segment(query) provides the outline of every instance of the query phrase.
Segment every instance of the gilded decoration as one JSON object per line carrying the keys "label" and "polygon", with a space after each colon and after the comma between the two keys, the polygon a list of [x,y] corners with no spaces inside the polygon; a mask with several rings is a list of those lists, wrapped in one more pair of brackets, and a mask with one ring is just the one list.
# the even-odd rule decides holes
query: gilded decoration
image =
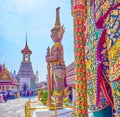
{"label": "gilded decoration", "polygon": [[88,9],[87,13],[86,32],[85,31],[86,39],[86,70],[87,82],[88,102],[89,106],[92,111],[97,111],[102,109],[109,105],[116,110],[116,114],[119,115],[120,113],[120,105],[118,104],[120,100],[120,92],[119,88],[120,80],[120,58],[120,29],[120,1],[118,0],[113,1],[111,0],[95,0],[94,2],[92,1],[87,1],[87,9]]}

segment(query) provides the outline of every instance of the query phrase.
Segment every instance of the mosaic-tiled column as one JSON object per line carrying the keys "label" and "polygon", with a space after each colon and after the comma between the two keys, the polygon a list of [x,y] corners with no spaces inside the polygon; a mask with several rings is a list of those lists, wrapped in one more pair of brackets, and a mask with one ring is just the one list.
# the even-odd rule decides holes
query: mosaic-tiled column
{"label": "mosaic-tiled column", "polygon": [[84,39],[85,25],[84,27],[86,16],[86,1],[84,0],[73,0],[71,1],[72,7],[72,14],[74,22],[74,50],[75,62],[74,60],[75,64],[75,77],[76,85],[75,83],[76,87],[75,87],[76,89],[76,117],[86,117],[88,116],[87,99],[87,93],[86,76],[85,59],[85,37]]}

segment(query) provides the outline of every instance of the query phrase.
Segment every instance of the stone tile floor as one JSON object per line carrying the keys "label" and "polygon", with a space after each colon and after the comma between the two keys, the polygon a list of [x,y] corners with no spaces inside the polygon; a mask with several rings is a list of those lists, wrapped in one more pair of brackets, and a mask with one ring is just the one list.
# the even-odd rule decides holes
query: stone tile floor
{"label": "stone tile floor", "polygon": [[[9,100],[5,103],[0,103],[0,117],[25,117],[25,103],[30,99],[28,98],[19,98],[17,99]],[[35,114],[36,113],[37,114],[38,112],[40,115],[42,115],[42,113],[39,113],[41,111],[32,111],[31,114],[32,115],[34,116],[32,117],[37,117],[33,115]],[[35,104],[31,104],[31,107],[36,107],[39,105]],[[32,101],[37,101],[36,97],[35,97],[30,100]],[[91,113],[89,113],[89,117],[92,117]],[[67,116],[65,114],[65,117],[69,117]],[[42,116],[42,117],[46,117],[44,116]],[[60,116],[63,117],[64,117],[64,116]]]}
{"label": "stone tile floor", "polygon": [[29,100],[26,98],[19,98],[17,99],[9,100],[5,103],[0,103],[0,117],[25,117],[24,111],[25,105],[25,103]]}

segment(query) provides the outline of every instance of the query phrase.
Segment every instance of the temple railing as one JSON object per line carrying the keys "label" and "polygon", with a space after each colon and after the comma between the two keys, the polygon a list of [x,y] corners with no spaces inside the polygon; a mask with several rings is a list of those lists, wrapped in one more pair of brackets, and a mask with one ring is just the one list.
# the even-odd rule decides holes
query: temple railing
{"label": "temple railing", "polygon": [[[54,110],[54,114],[49,116],[52,117],[61,117],[59,116],[64,115],[68,113],[72,113],[70,115],[70,117],[75,117],[75,106],[71,106],[61,107],[52,106],[48,108],[49,107],[31,107],[31,104],[42,104],[40,102],[36,101],[33,102],[30,100],[26,102],[25,107],[25,117],[31,117],[31,111],[38,110],[44,110],[42,109],[46,110],[44,109],[49,110],[47,109],[52,110]],[[62,108],[69,108],[74,109],[68,112],[63,112],[59,114],[57,114],[57,109],[61,109]]]}

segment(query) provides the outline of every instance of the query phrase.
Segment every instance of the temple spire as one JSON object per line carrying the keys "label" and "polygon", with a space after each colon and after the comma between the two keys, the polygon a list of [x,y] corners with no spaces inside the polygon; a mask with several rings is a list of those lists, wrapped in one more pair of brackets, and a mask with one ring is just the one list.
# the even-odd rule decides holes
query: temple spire
{"label": "temple spire", "polygon": [[28,46],[27,43],[27,30],[26,33],[26,46]]}
{"label": "temple spire", "polygon": [[55,27],[58,28],[59,28],[61,24],[60,23],[60,17],[59,13],[60,7],[59,7],[57,8],[56,9],[56,18]]}
{"label": "temple spire", "polygon": [[24,49],[20,52],[27,54],[32,54],[32,52],[29,48],[27,42],[27,30],[26,32],[26,43]]}

